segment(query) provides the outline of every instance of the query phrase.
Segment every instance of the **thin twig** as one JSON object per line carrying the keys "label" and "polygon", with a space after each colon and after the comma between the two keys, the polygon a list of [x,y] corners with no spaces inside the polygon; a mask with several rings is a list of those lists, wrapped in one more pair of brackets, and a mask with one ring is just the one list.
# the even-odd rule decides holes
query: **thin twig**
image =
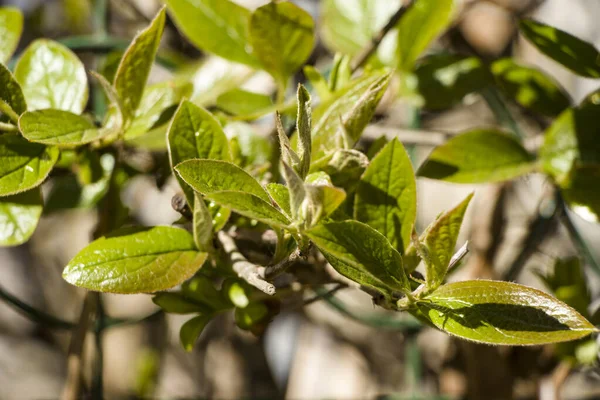
{"label": "thin twig", "polygon": [[399,22],[403,16],[410,8],[414,4],[416,0],[412,0],[407,4],[401,6],[390,18],[386,24],[371,40],[368,46],[364,48],[352,62],[351,65],[351,71],[354,72],[365,64],[368,60],[375,52],[384,38]]}
{"label": "thin twig", "polygon": [[91,397],[95,400],[102,400],[104,391],[103,378],[104,361],[102,340],[103,332],[106,326],[105,321],[106,317],[102,301],[102,297],[101,293],[97,293],[97,298],[96,321],[94,329],[95,358],[94,361],[91,391]]}
{"label": "thin twig", "polygon": [[275,286],[265,280],[265,268],[249,262],[240,252],[234,240],[230,235],[223,231],[219,231],[218,237],[223,247],[223,249],[228,256],[231,262],[233,270],[237,273],[238,276],[256,288],[269,295],[275,295]]}
{"label": "thin twig", "polygon": [[303,256],[299,249],[296,249],[290,256],[286,258],[274,265],[265,267],[265,271],[264,274],[267,279],[269,279],[279,274],[284,271],[289,267],[299,260],[303,258]]}
{"label": "thin twig", "polygon": [[455,268],[459,265],[462,260],[467,254],[469,251],[469,246],[468,248],[469,243],[467,240],[462,247],[451,257],[448,268],[447,272],[448,274],[452,273]]}
{"label": "thin twig", "polygon": [[334,295],[338,291],[343,289],[348,288],[348,285],[343,283],[338,283],[335,287],[326,292],[321,294],[317,294],[314,296],[302,302],[301,308],[311,304],[324,299],[329,298]]}

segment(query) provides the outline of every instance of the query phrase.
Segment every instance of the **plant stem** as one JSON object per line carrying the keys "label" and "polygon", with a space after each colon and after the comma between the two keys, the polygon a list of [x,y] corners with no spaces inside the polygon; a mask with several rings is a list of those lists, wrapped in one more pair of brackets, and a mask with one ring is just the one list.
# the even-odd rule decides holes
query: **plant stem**
{"label": "plant stem", "polygon": [[102,300],[101,293],[94,293],[97,297],[96,321],[94,329],[95,347],[95,360],[93,368],[93,375],[91,389],[91,396],[93,400],[103,400],[103,364],[104,359],[103,355],[102,338],[103,332],[106,326],[105,323],[105,314]]}
{"label": "plant stem", "polygon": [[10,132],[14,132],[18,131],[18,127],[17,126],[10,123],[0,122],[0,131]]}
{"label": "plant stem", "polygon": [[0,100],[0,113],[2,113],[8,117],[10,118],[10,119],[15,125],[18,124],[19,115],[13,110],[11,106],[2,100]]}
{"label": "plant stem", "polygon": [[392,29],[397,25],[403,16],[412,6],[416,0],[412,0],[407,4],[401,6],[390,18],[384,27],[372,38],[370,42],[356,57],[351,64],[351,71],[354,72],[365,64],[372,55],[373,55],[384,38],[389,32]]}
{"label": "plant stem", "polygon": [[498,91],[495,87],[489,86],[491,87],[484,88],[480,93],[494,114],[498,123],[510,131],[516,136],[521,139],[523,139],[524,135]]}

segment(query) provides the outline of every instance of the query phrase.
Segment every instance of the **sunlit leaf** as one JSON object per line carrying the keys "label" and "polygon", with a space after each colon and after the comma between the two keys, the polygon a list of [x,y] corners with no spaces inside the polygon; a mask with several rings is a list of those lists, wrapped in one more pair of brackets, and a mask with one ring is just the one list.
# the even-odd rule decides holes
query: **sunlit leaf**
{"label": "sunlit leaf", "polygon": [[23,16],[20,10],[15,7],[0,7],[0,63],[6,63],[10,58],[16,49],[20,39],[23,28]]}
{"label": "sunlit leaf", "polygon": [[286,227],[290,225],[289,219],[273,206],[262,198],[248,192],[237,191],[233,190],[223,190],[225,191],[212,192],[206,196],[207,199],[228,208],[237,213],[251,219],[255,219],[266,224],[277,227]]}
{"label": "sunlit leaf", "polygon": [[187,352],[191,352],[195,343],[208,323],[212,319],[212,315],[199,315],[185,322],[180,329],[180,341],[183,347]]}
{"label": "sunlit leaf", "polygon": [[[0,63],[0,104],[0,113],[4,113],[3,108],[8,107],[9,108],[8,112],[12,111],[17,117],[27,110],[27,106],[23,92],[19,84],[11,73],[4,65]],[[6,115],[13,120],[14,115]]]}
{"label": "sunlit leaf", "polygon": [[25,192],[10,196],[4,197],[0,197],[0,246],[12,246],[24,243],[31,237],[37,225],[43,209],[41,194],[39,189],[34,189]]}
{"label": "sunlit leaf", "polygon": [[220,95],[216,100],[217,107],[233,115],[250,115],[265,109],[272,107],[273,103],[270,96],[258,93],[247,91],[242,89],[236,88]]}

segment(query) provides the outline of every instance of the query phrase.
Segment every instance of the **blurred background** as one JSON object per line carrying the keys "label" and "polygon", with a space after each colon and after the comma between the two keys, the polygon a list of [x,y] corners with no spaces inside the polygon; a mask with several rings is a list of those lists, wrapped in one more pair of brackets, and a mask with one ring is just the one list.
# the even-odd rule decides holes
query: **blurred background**
{"label": "blurred background", "polygon": [[[160,314],[139,324],[122,325],[107,331],[103,340],[106,398],[221,398],[358,399],[369,398],[404,399],[600,399],[600,375],[594,353],[586,367],[560,355],[569,351],[552,346],[519,348],[493,347],[465,342],[373,307],[370,296],[356,290],[344,290],[328,301],[321,301],[302,307],[285,307],[260,338],[236,328],[231,315],[222,315],[211,322],[190,354],[179,346],[179,327],[188,317]],[[503,278],[545,289],[535,271],[545,275],[557,257],[582,256],[581,247],[571,241],[567,228],[556,219],[544,218],[543,208],[550,189],[542,177],[533,175],[509,183],[494,185],[455,185],[425,180],[418,180],[418,227],[420,231],[442,211],[456,204],[472,191],[476,193],[461,234],[459,245],[470,239],[470,252],[459,271],[450,279]],[[597,81],[578,77],[538,52],[517,33],[517,18],[525,15],[557,27],[600,47],[600,0],[458,0],[458,12],[449,30],[437,40],[430,50],[468,51],[488,60],[511,55],[552,75],[577,102],[599,87]],[[51,212],[42,219],[30,243],[14,248],[0,250],[0,288],[4,297],[11,294],[30,305],[67,321],[77,320],[84,293],[61,279],[62,268],[90,239],[97,220],[96,212],[82,208]],[[65,380],[70,330],[49,329],[28,319],[0,300],[0,399],[47,399],[59,397]],[[499,126],[497,116],[479,94],[472,94],[449,110],[417,113],[412,103],[398,96],[384,99],[373,124],[365,131],[366,141],[382,134],[398,137],[409,147],[416,166],[433,148],[453,134],[475,127]],[[91,34],[94,24],[94,0],[2,0],[0,4],[18,6],[25,14],[25,26],[18,53],[37,37],[63,38]],[[185,39],[169,19],[161,47],[170,63],[192,65],[202,59],[203,71],[194,76],[194,93],[206,93],[225,77],[256,92],[272,93],[274,85],[267,74],[252,73],[203,55]],[[140,225],[170,224],[179,217],[169,204],[178,187],[171,178],[160,190],[151,176],[133,178],[121,196]],[[148,23],[162,3],[157,0],[107,0],[109,34],[126,42]],[[103,295],[107,314],[115,318],[142,318],[157,311],[148,295]],[[571,219],[596,260],[600,260],[600,226],[572,214]],[[548,123],[515,107],[509,110],[528,139],[535,141]],[[70,43],[89,69],[98,69],[98,55],[110,51],[99,45]],[[585,270],[591,291],[592,311],[599,307],[600,278],[588,264]],[[329,64],[333,56],[321,36],[310,61],[319,67]],[[325,0],[294,0],[313,15],[320,28]],[[150,79],[153,83],[170,78],[173,71],[157,64]],[[271,116],[254,122],[256,132],[269,133],[273,124]],[[236,0],[250,9],[266,3],[262,0]],[[364,22],[380,28],[381,18],[366,15]],[[336,0],[352,14],[355,1]],[[389,2],[391,11],[396,9],[399,1],[371,0]],[[87,340],[85,352],[94,352],[92,341]]]}

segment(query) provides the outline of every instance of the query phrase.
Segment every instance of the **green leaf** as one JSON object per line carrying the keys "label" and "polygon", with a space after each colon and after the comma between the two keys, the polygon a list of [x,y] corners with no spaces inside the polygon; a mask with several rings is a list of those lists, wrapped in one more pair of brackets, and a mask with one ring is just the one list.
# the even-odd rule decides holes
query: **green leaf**
{"label": "green leaf", "polygon": [[173,227],[162,226],[142,229],[124,229],[96,240],[79,252],[69,263],[63,272],[63,278],[71,284],[90,290],[115,293],[145,293],[165,290],[173,287],[190,278],[204,264],[207,254],[196,251],[193,236],[185,230]]}
{"label": "green leaf", "polygon": [[442,109],[451,107],[461,102],[467,94],[478,91],[488,85],[491,81],[489,71],[482,61],[475,57],[468,57],[451,54],[436,54],[424,58],[417,66],[415,70],[415,75],[417,79],[417,90],[424,100],[424,107],[431,109]]}
{"label": "green leaf", "polygon": [[224,191],[212,192],[206,196],[207,199],[230,209],[248,218],[255,219],[259,221],[272,226],[284,228],[290,225],[289,219],[269,203],[262,198],[248,192],[237,191],[233,190],[226,190]]}
{"label": "green leaf", "polygon": [[600,78],[600,53],[593,45],[554,27],[532,20],[522,20],[519,24],[520,31],[525,37],[530,42],[539,50],[546,55],[578,75],[593,78]]}
{"label": "green leaf", "polygon": [[84,66],[74,53],[60,43],[45,39],[38,39],[28,46],[17,63],[14,74],[21,86],[30,111],[38,109],[54,108],[80,114],[85,108],[88,98],[88,83]]}
{"label": "green leaf", "polygon": [[183,347],[187,352],[191,352],[195,343],[208,323],[209,323],[212,318],[212,315],[199,315],[185,322],[180,329],[180,341]]}
{"label": "green leaf", "polygon": [[303,67],[303,72],[312,87],[317,93],[319,97],[322,101],[326,100],[331,94],[329,88],[328,83],[324,76],[316,69],[313,66],[307,65]]}
{"label": "green leaf", "polygon": [[[410,284],[402,266],[402,259],[399,253],[393,248],[385,237],[367,225],[356,221],[350,221],[323,223],[303,233],[326,253],[330,254],[362,273],[369,275],[374,279],[379,281],[390,289],[405,292],[410,292]],[[351,276],[346,276],[351,279]]]}
{"label": "green leaf", "polygon": [[452,14],[454,7],[453,0],[420,0],[415,2],[402,18],[398,25],[398,68],[405,71],[410,71],[418,58],[441,33],[447,28],[451,21]]}
{"label": "green leaf", "polygon": [[216,102],[217,107],[233,115],[248,115],[256,113],[262,110],[267,109],[273,106],[273,103],[270,96],[258,93],[248,91],[237,88],[221,94],[217,99]]}
{"label": "green leaf", "polygon": [[256,132],[251,124],[239,122],[231,122],[227,124],[225,131],[231,142],[235,140],[238,144],[239,150],[238,154],[243,158],[243,162],[241,166],[263,166],[270,162],[272,158],[275,144],[268,137]]}
{"label": "green leaf", "polygon": [[89,71],[91,75],[101,87],[108,101],[108,105],[103,123],[104,128],[111,130],[111,134],[115,134],[117,135],[121,133],[125,123],[125,117],[123,111],[123,106],[115,88],[107,81],[105,77],[93,71]]}
{"label": "green leaf", "polygon": [[557,259],[554,265],[553,271],[546,276],[539,275],[547,286],[555,295],[559,300],[572,307],[588,319],[589,316],[588,307],[592,301],[587,283],[586,278],[578,258],[573,257],[566,259]]}
{"label": "green leaf", "polygon": [[346,198],[346,194],[344,190],[330,185],[306,185],[305,189],[306,193],[305,204],[303,204],[304,219],[308,226],[316,225],[319,221],[333,213],[343,202]]}
{"label": "green leaf", "polygon": [[258,303],[250,303],[247,307],[243,308],[236,308],[234,316],[236,324],[239,328],[246,330],[250,330],[256,325],[264,321],[269,315],[269,309],[265,304],[256,302]]}
{"label": "green leaf", "polygon": [[285,186],[281,184],[275,183],[267,183],[266,188],[271,197],[286,216],[291,216],[290,196],[289,189]]}
{"label": "green leaf", "polygon": [[527,67],[520,65],[510,58],[506,58],[494,62],[491,66],[491,70],[496,80],[498,87],[508,96],[524,107],[548,116],[556,116],[570,106],[571,102],[568,94],[560,87],[558,83],[538,69]]}
{"label": "green leaf", "polygon": [[590,165],[577,167],[572,170],[568,180],[563,183],[561,193],[571,210],[587,221],[594,222],[600,222],[600,187],[598,184],[600,181],[600,164]]}
{"label": "green leaf", "polygon": [[[183,101],[174,115],[168,130],[167,139],[171,166],[174,167],[184,161],[192,159],[210,159],[230,161],[231,157],[227,139],[219,123],[214,116],[204,109],[195,105],[188,101]],[[178,175],[177,177],[189,204],[193,204],[193,193]]]}
{"label": "green leaf", "polygon": [[163,32],[165,21],[165,9],[162,8],[147,28],[138,33],[125,52],[117,69],[114,81],[114,86],[120,100],[126,125],[134,117],[142,98],[145,86],[157,52]]}
{"label": "green leaf", "polygon": [[170,12],[177,26],[194,45],[203,50],[226,59],[255,67],[260,65],[252,54],[249,43],[248,36],[250,12],[245,8],[229,0],[166,0]]}
{"label": "green leaf", "polygon": [[10,196],[4,197],[0,197],[0,246],[15,246],[26,242],[34,232],[37,225],[43,209],[41,194],[39,189],[34,189],[25,192]]}
{"label": "green leaf", "polygon": [[4,63],[8,62],[18,45],[23,29],[23,16],[20,10],[15,7],[0,7],[0,63]]}
{"label": "green leaf", "polygon": [[52,109],[46,109],[37,111],[25,112],[19,119],[19,128],[23,136],[30,141],[50,145],[65,146],[69,147],[83,145],[100,139],[112,132],[110,129],[97,128],[87,117],[77,115],[67,111]]}
{"label": "green leaf", "polygon": [[416,182],[410,159],[403,146],[397,139],[393,139],[375,157],[360,179],[355,197],[354,210],[354,218],[369,225],[387,237],[393,247],[403,253],[409,243],[416,216]]}
{"label": "green leaf", "polygon": [[231,303],[222,297],[222,293],[214,287],[212,280],[206,276],[200,274],[187,281],[182,286],[182,294],[191,300],[195,301],[197,303],[205,305],[210,312],[224,310],[231,308]]}
{"label": "green leaf", "polygon": [[282,161],[282,174],[287,184],[289,195],[289,200],[292,219],[296,222],[301,222],[301,208],[306,196],[306,191],[304,182],[290,165],[284,161]]}
{"label": "green leaf", "polygon": [[11,111],[18,116],[27,110],[27,105],[21,87],[11,72],[4,65],[0,63],[0,113],[6,113],[5,107],[9,107],[8,114],[9,118],[14,119],[15,115],[10,115]]}
{"label": "green leaf", "polygon": [[318,163],[313,163],[311,167],[313,171],[321,170],[330,176],[332,184],[335,186],[344,188],[348,191],[353,191],[358,184],[361,176],[369,164],[369,159],[365,154],[357,150],[351,149],[339,149],[327,156],[320,159]]}
{"label": "green leaf", "polygon": [[48,175],[56,162],[58,158],[59,152],[57,148],[43,146],[39,144],[31,143],[16,135],[10,134],[0,135],[0,159],[4,160],[0,164],[0,196],[5,196],[22,192],[40,185]]}
{"label": "green leaf", "polygon": [[202,304],[198,304],[180,293],[170,292],[161,292],[153,296],[152,301],[166,312],[176,314],[183,314],[200,313],[211,312],[210,308]]}
{"label": "green leaf", "polygon": [[480,129],[467,132],[451,138],[446,143],[435,148],[418,170],[417,175],[423,177],[457,183],[475,183],[498,182],[512,179],[533,171],[536,167],[531,156],[514,137],[499,131],[486,129]]}
{"label": "green leaf", "polygon": [[536,289],[513,283],[497,281],[478,280],[452,283],[440,287],[430,295],[415,305],[437,328],[453,335],[476,342],[500,345],[535,345],[574,340],[584,337],[596,331],[595,327],[572,308],[549,295]]}
{"label": "green leaf", "polygon": [[242,169],[233,164],[224,161],[204,159],[194,159],[185,161],[175,166],[175,169],[182,179],[196,191],[206,195],[220,191],[240,191],[255,195],[269,204],[271,200],[268,194],[258,181]]}
{"label": "green leaf", "polygon": [[311,151],[312,145],[311,132],[312,120],[311,97],[309,93],[304,86],[300,84],[297,91],[297,104],[298,102],[297,113],[298,147],[299,163],[299,174],[301,178],[305,178],[310,169],[311,161]]}
{"label": "green leaf", "polygon": [[213,241],[213,229],[212,216],[209,211],[207,206],[201,196],[197,194],[194,194],[193,213],[193,233],[195,244],[200,251],[209,252],[213,251],[212,239]]}
{"label": "green leaf", "polygon": [[304,63],[310,55],[315,44],[314,22],[308,13],[294,4],[287,2],[271,2],[257,9],[252,13],[249,24],[249,39],[255,54],[264,68],[268,72],[284,87],[286,82]]}
{"label": "green leaf", "polygon": [[243,308],[247,307],[250,303],[251,290],[247,287],[249,286],[240,281],[229,278],[223,282],[221,291],[225,294],[225,296],[235,307],[239,308]]}

